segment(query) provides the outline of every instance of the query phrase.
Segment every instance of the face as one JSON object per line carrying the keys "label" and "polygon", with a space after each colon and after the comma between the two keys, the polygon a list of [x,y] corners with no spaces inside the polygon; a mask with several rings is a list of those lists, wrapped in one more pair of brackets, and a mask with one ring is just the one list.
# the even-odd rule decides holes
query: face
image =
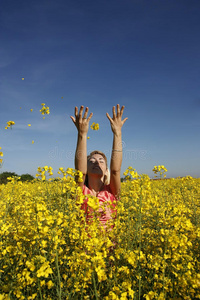
{"label": "face", "polygon": [[88,165],[88,172],[87,170],[88,175],[93,174],[104,176],[106,173],[107,169],[106,162],[104,158],[101,154],[93,154],[88,161],[87,167]]}

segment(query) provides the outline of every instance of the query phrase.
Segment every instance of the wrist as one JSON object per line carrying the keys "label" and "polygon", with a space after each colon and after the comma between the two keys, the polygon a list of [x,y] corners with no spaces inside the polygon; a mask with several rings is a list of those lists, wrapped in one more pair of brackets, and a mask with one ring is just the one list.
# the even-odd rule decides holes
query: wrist
{"label": "wrist", "polygon": [[78,137],[82,138],[87,137],[87,132],[78,132]]}
{"label": "wrist", "polygon": [[113,152],[116,152],[114,151],[119,152],[123,152],[123,150],[121,149],[112,149]]}
{"label": "wrist", "polygon": [[121,131],[122,130],[113,132],[113,135],[117,137],[121,138],[122,134]]}
{"label": "wrist", "polygon": [[87,136],[87,131],[78,131],[78,135],[83,136]]}

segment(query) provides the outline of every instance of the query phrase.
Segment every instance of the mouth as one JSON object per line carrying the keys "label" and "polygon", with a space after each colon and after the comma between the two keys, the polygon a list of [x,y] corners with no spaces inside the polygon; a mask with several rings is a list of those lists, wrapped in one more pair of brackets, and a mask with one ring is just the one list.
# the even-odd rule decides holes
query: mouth
{"label": "mouth", "polygon": [[96,167],[93,167],[93,169],[100,169],[100,170],[102,169],[98,166],[94,166]]}

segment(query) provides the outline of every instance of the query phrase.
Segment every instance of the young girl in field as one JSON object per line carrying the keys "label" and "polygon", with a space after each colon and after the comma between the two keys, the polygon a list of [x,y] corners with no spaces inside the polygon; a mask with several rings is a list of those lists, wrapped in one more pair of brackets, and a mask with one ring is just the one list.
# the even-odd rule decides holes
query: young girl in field
{"label": "young girl in field", "polygon": [[[70,116],[78,131],[77,145],[75,155],[75,168],[83,173],[83,182],[79,183],[83,190],[83,195],[93,195],[99,199],[99,218],[100,222],[105,228],[107,222],[112,219],[112,213],[114,212],[115,202],[117,201],[120,191],[121,184],[120,175],[122,159],[122,135],[121,130],[123,125],[128,118],[122,119],[124,109],[123,105],[120,110],[120,105],[118,104],[115,110],[115,105],[113,108],[113,115],[112,119],[108,113],[105,114],[109,120],[113,134],[113,142],[110,167],[110,173],[109,171],[105,154],[100,151],[96,150],[92,152],[87,156],[87,135],[89,127],[89,123],[92,117],[93,113],[88,114],[89,110],[87,106],[83,114],[84,107],[82,105],[78,113],[78,107],[75,107],[75,117]],[[82,208],[88,213],[87,204],[87,199]],[[113,203],[112,208],[108,203]]]}

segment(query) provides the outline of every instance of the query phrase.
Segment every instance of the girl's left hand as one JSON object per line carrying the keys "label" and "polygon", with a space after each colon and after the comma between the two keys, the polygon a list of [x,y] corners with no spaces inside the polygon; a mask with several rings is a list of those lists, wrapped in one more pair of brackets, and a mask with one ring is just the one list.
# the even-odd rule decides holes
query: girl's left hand
{"label": "girl's left hand", "polygon": [[128,119],[126,116],[126,118],[122,120],[122,117],[124,109],[125,106],[122,106],[120,110],[120,106],[118,103],[116,107],[117,111],[117,113],[116,115],[115,106],[113,106],[113,117],[112,119],[108,113],[106,113],[106,115],[110,122],[112,131],[114,134],[118,134],[121,133],[121,129],[123,125],[126,121]]}

